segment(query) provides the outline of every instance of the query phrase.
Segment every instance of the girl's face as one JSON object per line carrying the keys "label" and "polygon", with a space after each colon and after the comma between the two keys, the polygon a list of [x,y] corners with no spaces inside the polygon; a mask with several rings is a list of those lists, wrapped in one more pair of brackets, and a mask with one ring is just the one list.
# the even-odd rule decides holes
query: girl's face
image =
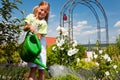
{"label": "girl's face", "polygon": [[48,6],[46,5],[42,5],[44,6],[39,6],[38,9],[38,19],[42,19],[45,18],[48,13]]}

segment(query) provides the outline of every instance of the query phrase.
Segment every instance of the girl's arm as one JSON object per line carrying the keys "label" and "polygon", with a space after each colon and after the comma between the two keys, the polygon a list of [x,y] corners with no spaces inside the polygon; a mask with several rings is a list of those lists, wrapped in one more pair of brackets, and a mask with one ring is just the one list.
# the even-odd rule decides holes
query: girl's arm
{"label": "girl's arm", "polygon": [[24,30],[24,31],[28,31],[30,28],[28,23],[25,23]]}
{"label": "girl's arm", "polygon": [[38,40],[39,38],[40,40],[43,36],[43,34],[37,33]]}
{"label": "girl's arm", "polygon": [[24,30],[25,31],[31,30],[29,31],[34,32],[35,32],[35,27],[34,26],[27,23],[25,23]]}

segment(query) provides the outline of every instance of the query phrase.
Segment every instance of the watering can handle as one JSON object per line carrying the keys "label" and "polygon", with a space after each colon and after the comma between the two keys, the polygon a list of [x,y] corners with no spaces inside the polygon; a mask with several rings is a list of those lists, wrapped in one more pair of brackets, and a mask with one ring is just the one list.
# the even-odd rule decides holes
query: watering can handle
{"label": "watering can handle", "polygon": [[[30,31],[29,29],[27,33],[26,32],[26,37],[29,35]],[[33,34],[34,34],[34,32],[30,32]]]}
{"label": "watering can handle", "polygon": [[[39,45],[41,44],[36,34],[33,32],[31,32],[34,36],[35,37],[38,44],[36,45],[40,48],[42,47]],[[30,30],[28,30],[28,31],[25,38],[28,38],[26,37],[30,34]],[[40,43],[40,44],[39,44],[39,43]]]}
{"label": "watering can handle", "polygon": [[26,37],[31,33],[35,35],[35,33],[34,32],[30,32],[30,30],[28,30],[27,34],[26,32]]}

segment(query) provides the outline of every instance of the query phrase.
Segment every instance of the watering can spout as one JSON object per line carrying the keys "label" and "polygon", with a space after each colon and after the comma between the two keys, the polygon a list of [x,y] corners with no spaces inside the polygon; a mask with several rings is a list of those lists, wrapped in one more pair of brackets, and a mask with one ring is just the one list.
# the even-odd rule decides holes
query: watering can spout
{"label": "watering can spout", "polygon": [[46,69],[47,67],[41,62],[40,62],[38,58],[36,58],[33,62],[37,64]]}

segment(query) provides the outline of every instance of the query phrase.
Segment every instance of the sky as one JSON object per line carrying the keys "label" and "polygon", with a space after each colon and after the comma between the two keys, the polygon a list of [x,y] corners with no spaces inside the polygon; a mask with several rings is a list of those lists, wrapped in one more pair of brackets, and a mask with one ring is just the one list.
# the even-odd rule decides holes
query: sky
{"label": "sky", "polygon": [[[92,11],[85,5],[83,5],[79,3],[77,4],[76,2],[75,6],[76,5],[73,10],[73,38],[75,41],[76,39],[78,43],[83,44],[88,44],[89,40],[91,43],[95,43],[98,38],[97,33],[97,22],[96,17]],[[105,11],[106,17],[107,15],[108,25],[108,31],[109,43],[113,43],[117,40],[116,39],[120,33],[120,7],[119,2],[120,4],[120,0],[98,0],[101,4]],[[60,14],[62,7],[65,3],[65,2],[69,0],[44,0],[50,3],[50,14],[48,26],[48,32],[47,36],[52,37],[56,37],[58,35],[56,30],[59,25],[60,25]],[[101,42],[103,42],[103,44],[106,40],[105,22],[105,19],[100,9],[95,4],[91,3],[92,7],[94,8],[97,13],[97,14],[99,17],[101,29]],[[32,13],[32,11],[33,7],[39,4],[41,0],[22,0],[23,4],[20,4],[18,5],[20,9],[25,11],[25,16],[30,13]],[[66,21],[64,21],[64,28],[68,29],[68,22]],[[68,9],[64,9],[65,14],[68,16]],[[16,17],[20,17],[20,15],[16,13]],[[25,35],[24,34],[23,32],[21,36]],[[74,0],[70,0],[71,2]]]}

